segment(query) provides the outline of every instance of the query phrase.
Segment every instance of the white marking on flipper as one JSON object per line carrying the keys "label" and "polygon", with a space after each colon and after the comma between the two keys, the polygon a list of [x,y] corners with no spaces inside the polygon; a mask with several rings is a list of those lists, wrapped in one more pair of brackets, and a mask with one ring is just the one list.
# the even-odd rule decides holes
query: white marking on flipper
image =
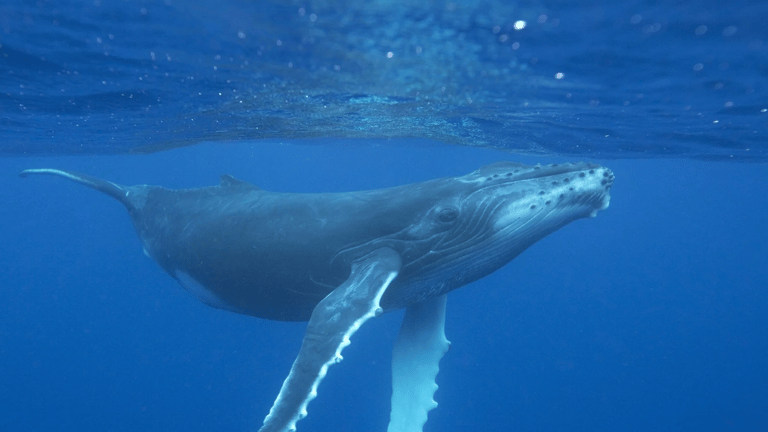
{"label": "white marking on flipper", "polygon": [[393,350],[392,371],[392,408],[388,432],[421,432],[427,418],[427,412],[438,406],[433,397],[438,387],[435,380],[439,370],[439,361],[449,348],[450,344],[444,333],[446,294],[407,308],[400,331]]}
{"label": "white marking on flipper", "polygon": [[390,248],[381,248],[352,263],[352,268],[349,278],[327,296],[315,307],[309,322],[300,351],[276,399],[259,432],[278,432],[295,431],[296,423],[307,415],[307,404],[317,396],[318,386],[326,374],[329,366],[342,360],[341,351],[350,344],[350,338],[365,321],[382,313],[379,301],[386,289],[399,272],[401,265],[400,256]]}

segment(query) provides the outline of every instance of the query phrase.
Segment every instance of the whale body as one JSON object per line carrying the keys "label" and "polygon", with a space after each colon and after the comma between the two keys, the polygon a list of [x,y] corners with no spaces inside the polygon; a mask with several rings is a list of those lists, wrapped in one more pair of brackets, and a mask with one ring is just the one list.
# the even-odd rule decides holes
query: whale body
{"label": "whale body", "polygon": [[446,294],[499,269],[537,241],[574,220],[595,215],[608,207],[614,176],[610,169],[589,163],[529,166],[500,161],[459,177],[443,178],[385,189],[339,193],[301,194],[271,192],[224,174],[218,186],[178,190],[146,185],[125,186],[79,173],[48,168],[23,170],[19,175],[48,174],[68,178],[111,196],[125,205],[147,255],[152,258],[172,277],[209,306],[266,319],[290,321],[309,321],[301,349],[260,431],[295,431],[297,422],[307,415],[307,409],[329,367],[341,360],[341,352],[355,331],[369,319],[387,310],[407,309],[393,353],[393,394],[389,432],[421,432],[429,411],[437,405],[433,399],[438,364],[449,345],[444,334]]}

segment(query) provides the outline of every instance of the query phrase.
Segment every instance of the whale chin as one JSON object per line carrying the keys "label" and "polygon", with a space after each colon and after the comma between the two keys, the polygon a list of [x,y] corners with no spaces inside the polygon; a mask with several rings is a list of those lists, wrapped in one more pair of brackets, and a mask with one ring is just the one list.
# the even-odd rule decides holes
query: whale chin
{"label": "whale chin", "polygon": [[599,211],[601,211],[605,210],[609,207],[610,203],[610,194],[606,193],[603,197],[601,205],[597,208],[592,211],[589,216],[591,218],[595,218],[597,215]]}

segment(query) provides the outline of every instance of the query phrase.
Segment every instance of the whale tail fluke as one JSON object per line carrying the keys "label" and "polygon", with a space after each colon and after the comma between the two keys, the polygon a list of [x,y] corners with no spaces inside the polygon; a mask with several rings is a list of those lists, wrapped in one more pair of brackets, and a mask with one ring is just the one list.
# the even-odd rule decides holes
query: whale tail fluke
{"label": "whale tail fluke", "polygon": [[126,207],[131,208],[132,204],[128,198],[128,189],[123,186],[101,179],[88,175],[74,172],[55,169],[42,168],[40,169],[27,169],[20,172],[18,176],[23,177],[38,174],[42,174],[53,175],[65,178],[87,186],[113,197],[125,205]]}

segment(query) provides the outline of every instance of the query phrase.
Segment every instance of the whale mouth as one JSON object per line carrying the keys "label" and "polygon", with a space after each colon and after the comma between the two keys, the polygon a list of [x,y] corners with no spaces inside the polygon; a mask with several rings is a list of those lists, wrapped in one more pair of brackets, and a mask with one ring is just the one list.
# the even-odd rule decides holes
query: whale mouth
{"label": "whale mouth", "polygon": [[[574,164],[557,164],[522,168],[518,167],[496,166],[502,171],[485,176],[482,193],[493,195],[497,204],[494,225],[499,232],[543,223],[549,225],[561,226],[576,219],[596,216],[597,212],[608,208],[610,201],[610,191],[615,179],[613,172],[607,168],[592,163],[576,163]],[[507,168],[516,168],[512,172]]]}
{"label": "whale mouth", "polygon": [[604,192],[602,195],[602,200],[600,204],[596,209],[591,212],[590,217],[596,217],[597,213],[608,208],[610,203],[611,196],[610,194],[610,190],[613,185],[615,178],[613,172],[609,169],[603,167],[603,179],[601,180],[601,184],[604,188]]}
{"label": "whale mouth", "polygon": [[499,163],[482,168],[460,179],[478,186],[466,199],[465,204],[472,209],[472,215],[455,228],[464,232],[453,235],[451,239],[435,245],[433,250],[457,260],[460,255],[471,254],[472,250],[483,249],[483,259],[472,258],[476,261],[506,262],[540,239],[575,220],[595,216],[610,205],[610,191],[615,179],[613,172],[609,169],[596,164],[584,163],[526,166],[509,163]]}
{"label": "whale mouth", "polygon": [[587,167],[562,174],[551,176],[551,183],[552,189],[547,190],[544,195],[546,207],[548,201],[555,212],[570,213],[559,215],[568,221],[584,217],[596,217],[597,213],[609,207],[611,198],[610,191],[616,177],[610,169],[600,166],[587,166]]}

